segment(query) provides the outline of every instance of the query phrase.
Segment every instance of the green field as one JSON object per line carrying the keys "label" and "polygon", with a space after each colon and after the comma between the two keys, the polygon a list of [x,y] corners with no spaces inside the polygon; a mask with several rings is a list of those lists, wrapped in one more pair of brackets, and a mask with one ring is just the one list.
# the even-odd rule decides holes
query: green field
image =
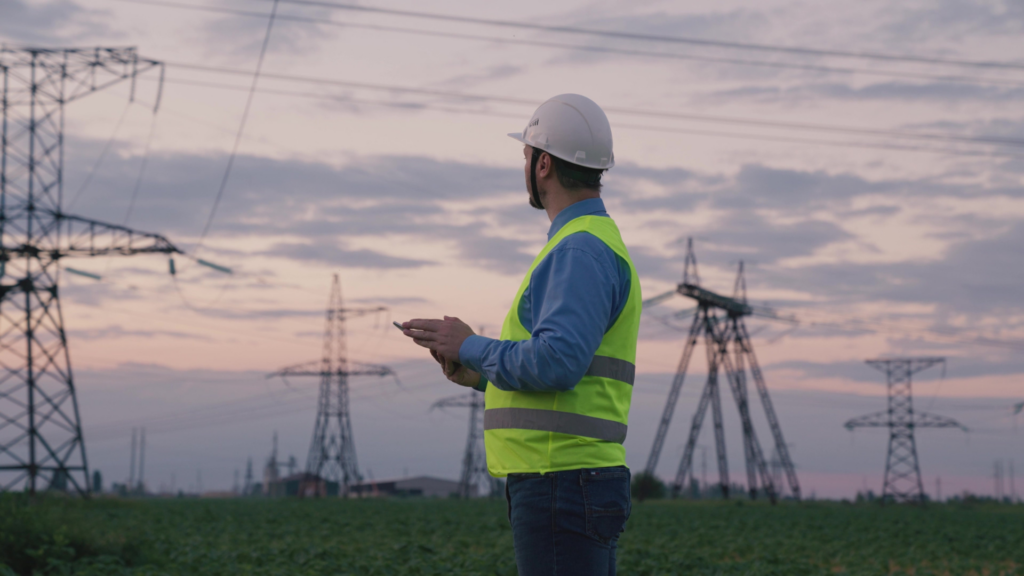
{"label": "green field", "polygon": [[[0,575],[21,574],[162,575],[205,575],[468,574],[515,575],[511,537],[503,501],[407,500],[143,500],[139,501],[46,499],[31,506],[21,495],[0,496]],[[745,502],[650,501],[636,505],[620,545],[619,574],[918,574],[1024,574],[1024,506],[948,504],[924,508],[815,502],[770,506]]]}

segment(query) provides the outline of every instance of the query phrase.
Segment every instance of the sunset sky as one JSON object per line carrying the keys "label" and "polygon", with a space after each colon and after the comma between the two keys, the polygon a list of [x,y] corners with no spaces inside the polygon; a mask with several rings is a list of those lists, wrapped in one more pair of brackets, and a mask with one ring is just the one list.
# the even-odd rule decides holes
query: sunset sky
{"label": "sunset sky", "polygon": [[[456,479],[465,437],[465,411],[429,411],[433,401],[464,391],[443,379],[429,358],[390,325],[390,320],[454,315],[495,337],[520,279],[546,239],[547,217],[527,206],[520,145],[505,135],[522,129],[539,102],[566,91],[586,95],[608,110],[617,156],[602,195],[630,250],[646,297],[672,289],[681,278],[686,237],[693,237],[703,286],[731,294],[737,263],[744,260],[749,299],[798,318],[798,326],[753,318],[748,324],[806,494],[845,498],[866,487],[880,491],[886,439],[884,430],[846,432],[843,421],[885,407],[884,375],[864,364],[866,358],[910,355],[947,356],[946,372],[934,367],[915,380],[916,408],[958,419],[973,431],[919,430],[918,447],[927,490],[989,492],[994,459],[1012,460],[1024,471],[1024,452],[1011,407],[1024,396],[1024,10],[1015,0],[910,2],[767,1],[491,2],[370,0],[361,6],[633,33],[649,39],[610,38],[281,2],[232,176],[204,244],[196,250],[238,129],[272,4],[269,0],[183,0],[171,3],[110,0],[6,0],[0,4],[0,41],[10,46],[136,46],[142,56],[168,63],[160,110],[153,116],[159,73],[140,78],[135,104],[128,104],[128,83],[91,95],[67,108],[64,198],[67,212],[120,224],[150,144],[130,227],[164,234],[185,251],[233,269],[231,277],[179,258],[176,285],[164,257],[100,258],[65,264],[103,277],[101,281],[63,274],[63,307],[91,468],[102,470],[107,482],[127,479],[132,427],[147,426],[146,483],[165,487],[227,489],[250,456],[259,472],[276,429],[284,458],[293,453],[304,464],[315,411],[316,381],[266,379],[277,368],[319,358],[325,306],[333,272],[340,275],[347,305],[390,309],[348,323],[350,358],[394,367],[400,380],[353,379],[352,408],[360,469],[375,479],[422,473]],[[627,452],[631,468],[644,466],[688,323],[671,315],[691,305],[680,296],[644,312]],[[702,348],[694,357],[657,473],[667,479],[675,473],[706,370]],[[768,45],[965,61],[1016,62],[1016,68],[884,60],[769,50]],[[724,398],[732,480],[745,478],[735,404]],[[752,49],[651,40],[654,35],[761,45]],[[770,443],[759,404],[754,404],[762,447]],[[712,451],[709,425],[699,443]]]}

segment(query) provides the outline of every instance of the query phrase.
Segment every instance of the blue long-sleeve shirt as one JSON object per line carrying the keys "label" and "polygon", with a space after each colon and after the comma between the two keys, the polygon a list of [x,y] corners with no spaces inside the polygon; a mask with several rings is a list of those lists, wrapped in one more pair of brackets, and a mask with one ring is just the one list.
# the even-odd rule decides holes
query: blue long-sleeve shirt
{"label": "blue long-sleeve shirt", "polygon": [[[516,312],[521,323],[531,334],[530,339],[521,341],[503,341],[475,335],[466,339],[460,349],[460,362],[482,375],[478,390],[484,390],[488,382],[503,391],[570,391],[584,376],[604,335],[612,326],[623,309],[629,296],[631,276],[629,265],[601,240],[589,233],[581,232],[563,238],[535,268]],[[608,217],[602,199],[596,198],[580,201],[562,210],[553,220],[548,233],[550,241],[568,221],[586,215]]]}

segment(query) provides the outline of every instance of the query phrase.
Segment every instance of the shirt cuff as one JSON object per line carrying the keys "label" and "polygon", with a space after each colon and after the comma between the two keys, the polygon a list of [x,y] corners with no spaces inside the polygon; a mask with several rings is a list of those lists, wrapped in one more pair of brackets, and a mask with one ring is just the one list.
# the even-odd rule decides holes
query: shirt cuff
{"label": "shirt cuff", "polygon": [[482,373],[481,367],[483,363],[483,356],[492,339],[476,335],[470,335],[462,344],[459,351],[459,362],[475,371]]}

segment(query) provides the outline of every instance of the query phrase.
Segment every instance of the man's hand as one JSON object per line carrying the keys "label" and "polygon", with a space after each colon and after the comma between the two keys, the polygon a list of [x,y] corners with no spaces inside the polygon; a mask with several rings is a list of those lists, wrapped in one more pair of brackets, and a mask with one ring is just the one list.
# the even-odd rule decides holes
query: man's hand
{"label": "man's hand", "polygon": [[461,386],[472,388],[475,388],[479,382],[481,377],[480,373],[471,370],[460,364],[456,370],[451,375],[446,374],[449,380]]}
{"label": "man's hand", "polygon": [[429,349],[434,353],[450,361],[458,361],[461,345],[468,337],[475,334],[469,326],[456,317],[445,316],[443,320],[431,319],[416,319],[401,323],[404,329],[402,333],[413,339],[415,343]]}
{"label": "man's hand", "polygon": [[440,355],[435,350],[429,350],[434,359],[441,365],[444,375],[448,377],[455,373],[462,365],[456,361],[447,359]]}

